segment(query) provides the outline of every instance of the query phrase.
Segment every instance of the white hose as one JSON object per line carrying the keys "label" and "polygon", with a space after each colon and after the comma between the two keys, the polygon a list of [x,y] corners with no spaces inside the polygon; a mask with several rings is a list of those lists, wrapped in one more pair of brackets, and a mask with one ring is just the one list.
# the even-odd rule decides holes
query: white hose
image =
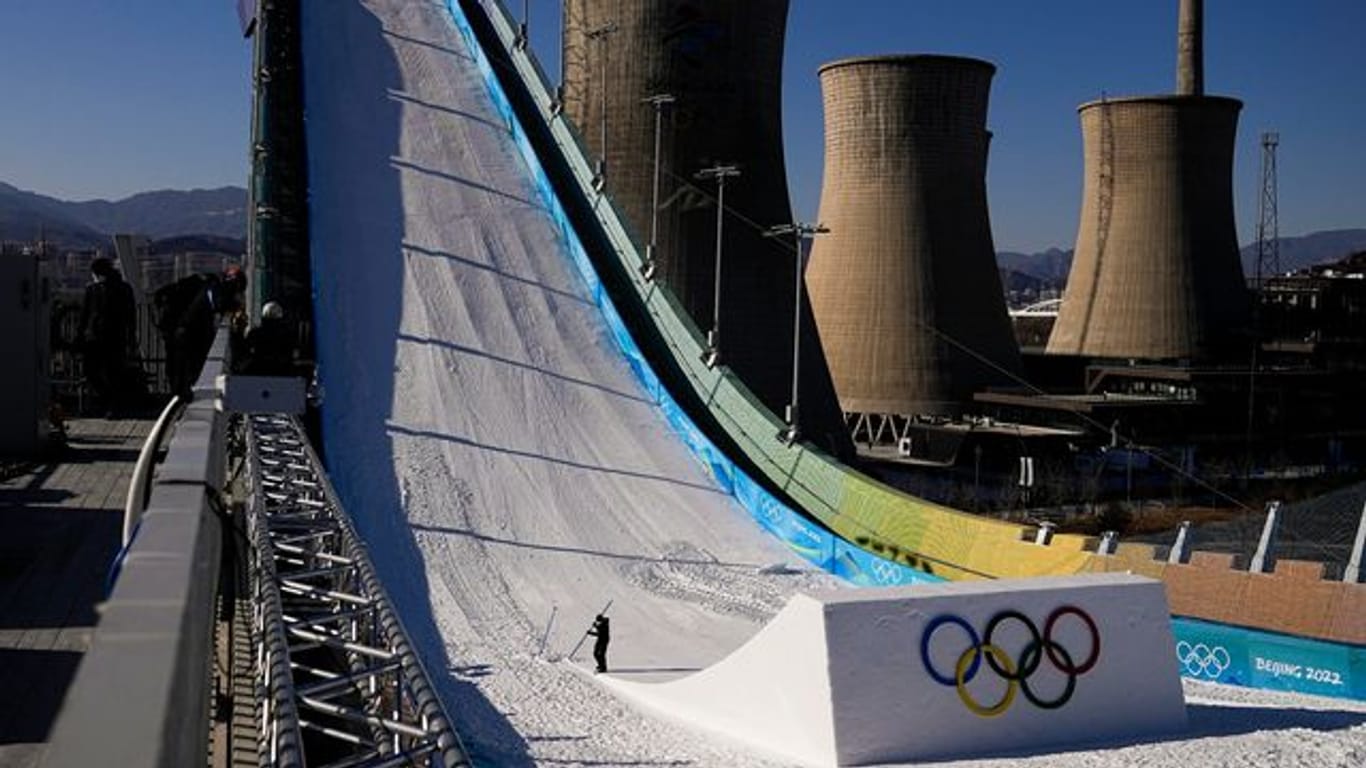
{"label": "white hose", "polygon": [[125,513],[122,533],[121,546],[126,548],[144,510],[146,493],[157,449],[174,412],[181,403],[179,396],[173,396],[164,408],[143,445],[129,484],[125,504]]}

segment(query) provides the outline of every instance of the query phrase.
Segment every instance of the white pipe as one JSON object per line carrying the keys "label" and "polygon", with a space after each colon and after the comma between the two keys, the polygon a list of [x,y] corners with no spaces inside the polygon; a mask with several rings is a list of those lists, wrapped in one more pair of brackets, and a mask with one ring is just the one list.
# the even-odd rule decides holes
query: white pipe
{"label": "white pipe", "polygon": [[179,396],[172,396],[171,400],[167,403],[143,445],[128,487],[125,504],[125,511],[121,543],[126,548],[145,508],[146,491],[158,447],[173,414],[181,403]]}

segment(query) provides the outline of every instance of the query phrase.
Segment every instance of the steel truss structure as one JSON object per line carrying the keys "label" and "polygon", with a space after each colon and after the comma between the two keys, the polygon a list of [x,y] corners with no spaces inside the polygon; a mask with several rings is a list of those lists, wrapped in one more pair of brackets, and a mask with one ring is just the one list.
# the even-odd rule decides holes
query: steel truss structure
{"label": "steel truss structure", "polygon": [[902,439],[908,437],[910,428],[914,420],[913,416],[902,414],[851,412],[844,412],[845,423],[851,437],[856,444],[862,444],[871,447],[877,445],[899,445]]}
{"label": "steel truss structure", "polygon": [[470,762],[376,575],[370,559],[296,419],[284,415],[243,415],[249,479],[247,526],[256,557],[252,571],[256,666],[261,723],[260,764],[274,766],[464,766]]}

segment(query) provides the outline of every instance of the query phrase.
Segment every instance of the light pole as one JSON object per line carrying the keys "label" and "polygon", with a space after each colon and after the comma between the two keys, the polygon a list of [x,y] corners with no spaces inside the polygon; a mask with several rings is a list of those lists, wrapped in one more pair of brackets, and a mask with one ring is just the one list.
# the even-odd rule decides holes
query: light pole
{"label": "light pole", "polygon": [[727,178],[740,176],[740,168],[736,165],[725,165],[719,164],[696,172],[695,179],[716,179],[718,187],[717,205],[713,320],[712,328],[708,333],[708,348],[702,360],[710,368],[720,363],[720,316],[722,276],[722,247],[724,207],[724,191]]}
{"label": "light pole", "polygon": [[786,419],[788,427],[778,436],[790,445],[800,437],[798,424],[800,343],[801,335],[801,312],[803,293],[803,278],[802,245],[804,241],[829,232],[828,228],[820,224],[793,222],[794,223],[774,226],[765,231],[765,237],[775,237],[783,235],[792,235],[795,258],[795,296],[792,350],[792,376],[791,399],[787,409]]}
{"label": "light pole", "polygon": [[653,279],[657,266],[656,258],[657,248],[659,205],[661,160],[662,109],[676,100],[672,94],[662,93],[647,97],[641,101],[653,105],[655,114],[653,185],[650,237],[644,261],[640,268],[643,278],[648,281]]}
{"label": "light pole", "polygon": [[600,157],[593,182],[595,189],[601,191],[606,182],[607,162],[607,83],[608,55],[607,38],[617,30],[617,24],[613,21],[586,33],[587,39],[598,42],[600,50],[600,80],[599,84],[600,104]]}
{"label": "light pole", "polygon": [[[974,512],[979,511],[980,505],[980,468],[983,449],[979,441],[974,447],[974,484],[973,507]],[[975,428],[975,423],[970,429]]]}
{"label": "light pole", "polygon": [[558,117],[563,110],[566,92],[566,79],[568,52],[567,48],[568,42],[568,27],[569,23],[567,3],[562,1],[560,11],[560,36],[559,77],[551,107],[552,117]]}

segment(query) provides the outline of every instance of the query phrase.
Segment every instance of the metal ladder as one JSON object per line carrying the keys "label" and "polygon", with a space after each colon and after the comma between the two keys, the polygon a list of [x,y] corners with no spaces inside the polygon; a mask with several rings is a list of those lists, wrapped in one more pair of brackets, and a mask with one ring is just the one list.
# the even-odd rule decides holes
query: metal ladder
{"label": "metal ladder", "polygon": [[255,556],[251,579],[258,695],[261,701],[260,764],[272,766],[464,766],[470,761],[376,575],[372,563],[295,417],[256,414],[243,416],[249,483],[247,526]]}

